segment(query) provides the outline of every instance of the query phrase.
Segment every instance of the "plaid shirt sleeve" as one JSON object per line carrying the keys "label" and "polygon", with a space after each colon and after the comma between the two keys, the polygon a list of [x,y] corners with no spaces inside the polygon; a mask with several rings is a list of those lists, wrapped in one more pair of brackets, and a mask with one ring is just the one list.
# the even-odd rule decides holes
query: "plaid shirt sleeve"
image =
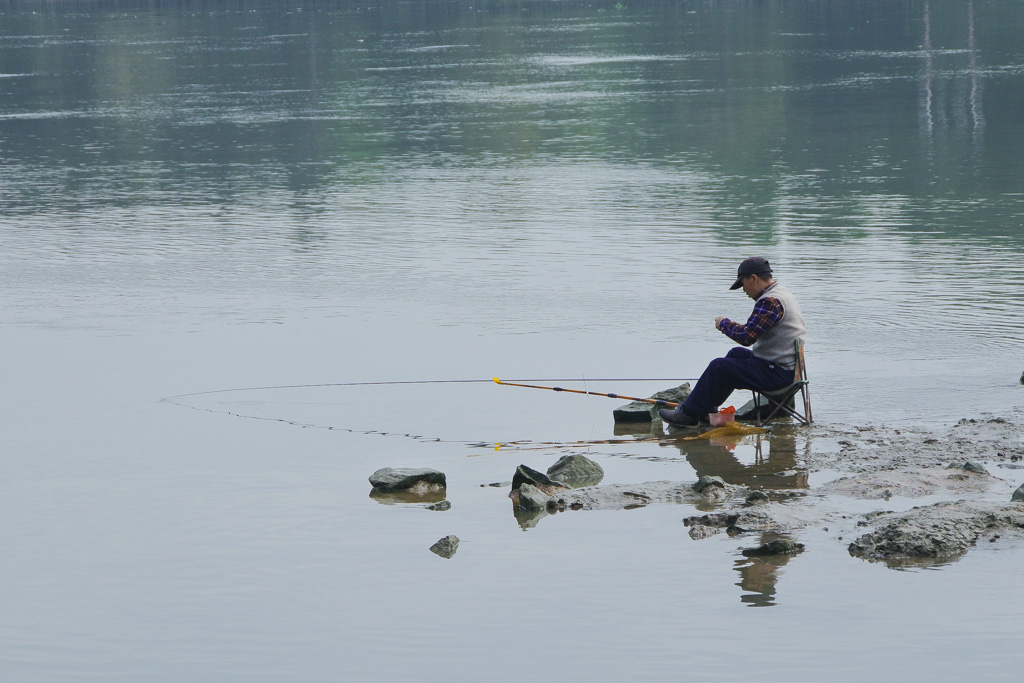
{"label": "plaid shirt sleeve", "polygon": [[720,327],[722,333],[743,346],[750,346],[766,331],[779,322],[784,314],[784,308],[778,299],[770,297],[765,297],[757,301],[751,314],[746,324],[736,323],[726,318],[722,320]]}

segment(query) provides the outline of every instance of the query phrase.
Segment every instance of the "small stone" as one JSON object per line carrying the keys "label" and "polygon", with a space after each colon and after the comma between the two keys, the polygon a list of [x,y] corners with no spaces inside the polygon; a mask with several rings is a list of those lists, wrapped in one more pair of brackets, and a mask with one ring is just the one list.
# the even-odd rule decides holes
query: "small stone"
{"label": "small stone", "polygon": [[1011,502],[1024,502],[1024,484],[1023,484],[1015,490],[1011,497]]}
{"label": "small stone", "polygon": [[723,531],[722,529],[703,525],[693,525],[688,532],[691,538],[695,540],[701,540],[712,536]]}
{"label": "small stone", "polygon": [[419,485],[425,490],[439,490],[446,487],[446,478],[444,473],[430,468],[383,468],[376,471],[369,477],[369,481],[376,491],[388,493],[407,490]]}
{"label": "small stone", "polygon": [[949,470],[958,470],[966,472],[971,472],[981,474],[988,474],[987,468],[975,461],[966,461],[961,464],[957,462],[953,462],[945,468]]}
{"label": "small stone", "polygon": [[434,511],[446,511],[451,508],[451,504],[449,500],[445,500],[426,506],[426,509]]}
{"label": "small stone", "polygon": [[700,525],[721,528],[727,528],[735,525],[739,518],[739,513],[730,512],[728,513],[719,513],[709,514],[684,518],[683,523],[687,526],[696,526]]}
{"label": "small stone", "polygon": [[449,559],[456,553],[460,540],[456,535],[449,535],[440,539],[430,547],[430,551],[437,555],[446,559]]}
{"label": "small stone", "polygon": [[574,488],[597,485],[604,478],[604,470],[598,463],[582,455],[564,455],[549,468],[546,473],[552,480],[564,483]]}
{"label": "small stone", "polygon": [[697,482],[693,485],[693,489],[699,493],[711,486],[715,486],[724,489],[726,485],[723,479],[720,476],[706,475],[699,478]]}
{"label": "small stone", "polygon": [[799,552],[803,550],[805,546],[790,539],[779,538],[768,542],[756,548],[742,549],[742,554],[747,557],[777,555],[789,554]]}
{"label": "small stone", "polygon": [[770,502],[770,499],[768,495],[762,491],[752,491],[747,497],[745,503],[749,506],[763,504]]}
{"label": "small stone", "polygon": [[519,465],[512,480],[512,493],[516,491],[524,484],[530,484],[548,495],[552,495],[570,488],[561,482],[552,480],[546,475],[525,465]]}
{"label": "small stone", "polygon": [[524,483],[518,488],[519,498],[518,504],[520,509],[527,511],[541,511],[546,510],[550,496],[531,484]]}

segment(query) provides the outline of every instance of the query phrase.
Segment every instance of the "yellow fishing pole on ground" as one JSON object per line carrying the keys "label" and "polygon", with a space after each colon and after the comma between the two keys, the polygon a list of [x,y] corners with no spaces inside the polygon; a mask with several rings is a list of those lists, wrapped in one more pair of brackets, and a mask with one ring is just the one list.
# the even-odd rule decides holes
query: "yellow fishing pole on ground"
{"label": "yellow fishing pole on ground", "polygon": [[519,387],[550,390],[560,392],[602,396],[610,398],[636,401],[673,408],[679,405],[677,402],[668,401],[657,399],[634,397],[621,394],[596,392],[581,390],[568,389],[560,387],[551,387],[510,382],[504,382],[497,377],[493,377],[493,381],[497,384],[505,386],[514,386]]}

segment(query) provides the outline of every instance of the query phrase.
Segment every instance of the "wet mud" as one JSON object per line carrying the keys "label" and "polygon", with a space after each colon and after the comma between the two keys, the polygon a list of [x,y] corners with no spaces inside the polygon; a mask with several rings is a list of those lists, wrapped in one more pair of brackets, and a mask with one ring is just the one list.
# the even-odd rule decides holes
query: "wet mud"
{"label": "wet mud", "polygon": [[[821,529],[858,559],[884,562],[893,568],[952,562],[983,540],[995,543],[1024,536],[1024,501],[1012,500],[1024,468],[1024,425],[1019,418],[990,417],[963,420],[949,427],[883,427],[779,426],[764,440],[770,453],[750,466],[730,461],[728,444],[675,442],[699,475],[698,482],[655,481],[641,484],[594,486],[556,492],[529,511],[517,509],[517,518],[524,527],[536,525],[541,519],[564,512],[604,509],[629,509],[662,503],[681,503],[695,506],[700,513],[683,519],[691,538],[698,541],[724,532],[731,535],[760,534],[764,544],[744,551],[748,556],[768,555],[776,548],[805,548],[789,538],[809,529]],[[808,443],[829,445],[806,448],[798,454],[789,444],[798,429],[807,429]],[[816,474],[829,480],[812,488],[808,482]]]}
{"label": "wet mud", "polygon": [[997,505],[950,501],[915,508],[904,513],[885,513],[875,516],[871,521],[877,528],[857,539],[848,546],[851,555],[898,564],[902,560],[917,558],[924,559],[949,560],[964,554],[984,536],[995,542],[1005,533],[1020,534],[1024,528],[1024,504],[1012,503]]}

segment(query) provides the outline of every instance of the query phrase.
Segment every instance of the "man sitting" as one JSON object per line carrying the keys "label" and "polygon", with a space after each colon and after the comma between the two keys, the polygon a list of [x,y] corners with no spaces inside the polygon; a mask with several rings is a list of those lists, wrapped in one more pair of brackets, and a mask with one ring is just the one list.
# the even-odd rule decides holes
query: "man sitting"
{"label": "man sitting", "polygon": [[663,409],[658,412],[664,422],[677,427],[695,426],[710,413],[717,412],[719,407],[735,389],[751,389],[767,392],[779,390],[792,383],[797,362],[795,340],[803,340],[806,332],[800,307],[792,293],[772,278],[772,270],[767,258],[749,257],[741,263],[731,290],[742,287],[745,294],[756,301],[753,310],[745,325],[720,316],[715,321],[716,328],[742,346],[730,350],[725,357],[713,360],[702,375],[684,403],[673,410]]}

